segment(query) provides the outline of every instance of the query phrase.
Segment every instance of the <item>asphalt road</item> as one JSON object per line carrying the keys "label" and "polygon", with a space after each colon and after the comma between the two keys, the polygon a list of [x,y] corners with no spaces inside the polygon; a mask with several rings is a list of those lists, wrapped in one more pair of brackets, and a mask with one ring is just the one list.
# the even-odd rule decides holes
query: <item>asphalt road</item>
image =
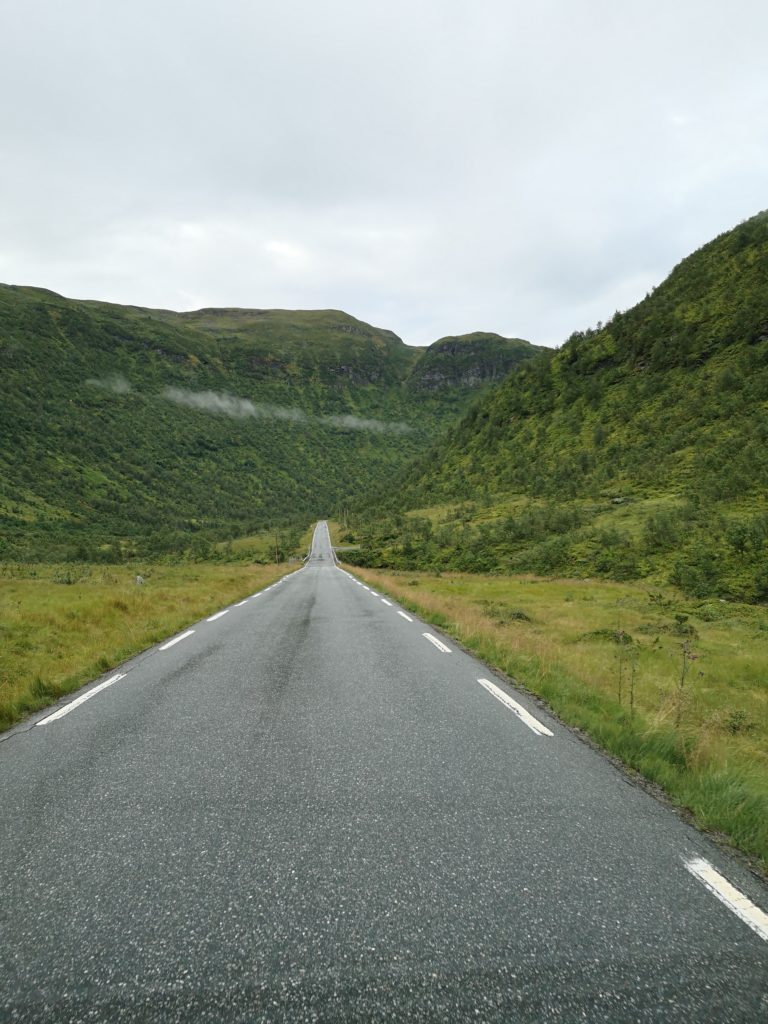
{"label": "asphalt road", "polygon": [[[319,525],[307,565],[284,581],[129,662],[107,687],[96,684],[12,731],[0,745],[0,1020],[19,1022],[344,1022],[348,1021],[499,1022],[768,1022],[768,942],[766,885],[636,786],[605,760],[445,638],[335,567],[324,523]],[[716,892],[721,875],[746,898]]]}

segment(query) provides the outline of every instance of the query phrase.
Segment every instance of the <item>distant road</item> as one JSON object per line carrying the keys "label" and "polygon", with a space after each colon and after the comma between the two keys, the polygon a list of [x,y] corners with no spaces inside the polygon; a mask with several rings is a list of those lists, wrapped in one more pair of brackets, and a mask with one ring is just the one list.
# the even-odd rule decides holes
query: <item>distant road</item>
{"label": "distant road", "polygon": [[189,627],[103,680],[12,731],[0,745],[0,1020],[18,1022],[399,1022],[671,1022],[768,1022],[768,891],[764,883],[624,777],[611,764],[444,636],[336,567],[325,523],[319,523],[305,567],[269,589]]}

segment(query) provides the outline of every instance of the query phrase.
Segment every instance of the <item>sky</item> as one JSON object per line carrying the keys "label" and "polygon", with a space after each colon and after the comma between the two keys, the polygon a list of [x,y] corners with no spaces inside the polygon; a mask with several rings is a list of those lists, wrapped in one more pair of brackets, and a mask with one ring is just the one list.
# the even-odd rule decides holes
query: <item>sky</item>
{"label": "sky", "polygon": [[211,306],[266,308],[336,308],[397,333],[409,344],[425,345],[445,335],[482,330],[553,346],[642,299],[686,254],[768,206],[768,4],[763,0],[399,0],[216,0],[66,0],[0,0],[0,282],[47,287],[68,296],[182,310]]}

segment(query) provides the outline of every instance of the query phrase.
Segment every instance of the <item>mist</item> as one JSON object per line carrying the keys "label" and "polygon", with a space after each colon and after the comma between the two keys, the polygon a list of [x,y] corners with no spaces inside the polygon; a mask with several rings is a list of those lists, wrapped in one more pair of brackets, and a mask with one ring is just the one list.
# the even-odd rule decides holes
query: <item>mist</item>
{"label": "mist", "polygon": [[330,426],[346,430],[360,430],[381,433],[406,434],[414,429],[405,422],[360,418],[350,414],[338,415],[311,415],[296,407],[286,407],[263,403],[258,403],[225,393],[209,391],[198,392],[175,387],[166,387],[161,393],[163,398],[179,405],[218,415],[222,415],[235,419],[268,419],[292,422],[297,424]]}
{"label": "mist", "polygon": [[85,384],[95,387],[117,394],[121,395],[130,393],[132,389],[129,381],[122,374],[113,374],[103,378],[89,378]]}

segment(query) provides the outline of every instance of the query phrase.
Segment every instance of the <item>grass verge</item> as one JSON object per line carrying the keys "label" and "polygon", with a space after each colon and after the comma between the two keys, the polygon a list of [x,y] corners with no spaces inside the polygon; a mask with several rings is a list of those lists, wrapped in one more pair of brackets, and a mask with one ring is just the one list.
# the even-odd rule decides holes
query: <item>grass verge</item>
{"label": "grass verge", "polygon": [[[7,728],[185,626],[265,586],[297,567],[293,565],[265,565],[190,563],[178,565],[149,565],[137,568],[79,564],[0,567],[0,731]],[[137,571],[144,577],[143,585],[136,584]]]}
{"label": "grass verge", "polygon": [[563,721],[585,732],[603,749],[662,788],[674,802],[690,811],[700,826],[723,835],[765,873],[768,866],[768,609],[748,605],[686,599],[670,589],[661,591],[636,584],[461,574],[396,573],[352,567],[354,573],[459,640],[463,645],[543,699]]}

